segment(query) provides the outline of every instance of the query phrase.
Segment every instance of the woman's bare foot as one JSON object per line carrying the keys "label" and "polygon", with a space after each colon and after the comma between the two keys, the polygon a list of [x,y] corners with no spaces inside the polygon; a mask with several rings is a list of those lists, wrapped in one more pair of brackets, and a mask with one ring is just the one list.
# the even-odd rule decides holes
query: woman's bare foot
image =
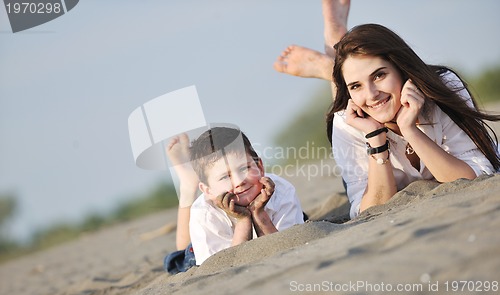
{"label": "woman's bare foot", "polygon": [[168,156],[179,179],[180,184],[179,199],[179,203],[181,207],[185,207],[190,206],[197,196],[197,194],[199,179],[191,164],[189,147],[190,143],[188,135],[184,133],[171,139],[166,149],[167,156]]}
{"label": "woman's bare foot", "polygon": [[339,42],[342,37],[347,31],[347,22],[350,6],[350,0],[322,0],[322,8],[324,23],[325,53],[329,56],[333,58],[335,53],[332,46]]}
{"label": "woman's bare foot", "polygon": [[297,45],[290,45],[281,54],[273,65],[274,69],[279,72],[301,77],[317,78],[329,81],[332,81],[332,73],[334,61],[331,57],[317,51]]}

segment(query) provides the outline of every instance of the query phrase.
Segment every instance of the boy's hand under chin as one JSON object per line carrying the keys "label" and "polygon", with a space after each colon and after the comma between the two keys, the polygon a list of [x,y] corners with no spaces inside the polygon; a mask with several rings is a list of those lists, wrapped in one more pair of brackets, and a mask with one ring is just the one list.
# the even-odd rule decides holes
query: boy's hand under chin
{"label": "boy's hand under chin", "polygon": [[228,215],[239,220],[247,217],[251,217],[251,211],[246,207],[235,204],[235,200],[236,196],[234,193],[228,192],[224,192],[218,196],[215,200],[216,206],[223,210]]}
{"label": "boy's hand under chin", "polygon": [[257,236],[261,236],[273,233],[278,231],[272,222],[271,218],[268,214],[264,209],[271,197],[274,192],[275,186],[274,182],[268,177],[264,177],[259,180],[263,185],[261,192],[252,202],[248,207],[249,211],[251,212],[252,220]]}
{"label": "boy's hand under chin", "polygon": [[252,239],[252,217],[251,213],[247,207],[242,206],[235,204],[236,195],[230,192],[226,192],[219,195],[215,200],[216,206],[220,208],[229,216],[237,219],[237,221],[234,229],[234,233],[231,245],[235,246]]}
{"label": "boy's hand under chin", "polygon": [[265,206],[270,199],[273,193],[274,193],[275,185],[273,181],[268,177],[262,177],[260,180],[263,186],[261,190],[261,193],[249,204],[248,208],[252,214],[259,213],[257,212],[262,212],[265,207]]}
{"label": "boy's hand under chin", "polygon": [[264,209],[274,192],[275,186],[274,182],[268,177],[262,177],[260,180],[263,186],[259,195],[246,207],[235,204],[236,195],[230,192],[226,192],[219,195],[215,200],[215,205],[224,211],[229,216],[237,219],[235,234],[232,245],[236,245],[244,241],[250,240],[252,235],[251,230],[253,225],[258,237],[273,233],[278,231],[272,222],[268,214]]}

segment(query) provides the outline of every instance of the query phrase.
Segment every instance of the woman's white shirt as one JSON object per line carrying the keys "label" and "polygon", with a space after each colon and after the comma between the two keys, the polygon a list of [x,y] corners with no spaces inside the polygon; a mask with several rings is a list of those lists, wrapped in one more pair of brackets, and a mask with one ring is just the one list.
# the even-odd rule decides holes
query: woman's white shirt
{"label": "woman's white shirt", "polygon": [[[366,152],[365,134],[346,123],[346,117],[343,111],[336,113],[333,120],[332,137],[332,150],[336,163],[341,169],[343,178],[347,186],[347,193],[351,206],[350,215],[352,219],[359,214],[359,207],[368,182],[368,156]],[[494,173],[492,165],[467,134],[445,113],[434,103],[427,101],[424,109],[419,116],[418,121],[420,122],[417,127],[433,141],[445,151],[468,164],[477,175]],[[402,189],[412,182],[418,180],[430,180],[435,179],[424,163],[420,160],[420,170],[415,169],[411,164],[406,155],[407,141],[402,137],[390,131],[386,134],[390,144],[390,164],[392,165],[398,191]],[[457,87],[464,88],[459,94],[468,102],[469,106],[474,107],[469,94],[463,86],[459,78],[453,73],[449,71],[442,75],[442,79],[453,89]]]}

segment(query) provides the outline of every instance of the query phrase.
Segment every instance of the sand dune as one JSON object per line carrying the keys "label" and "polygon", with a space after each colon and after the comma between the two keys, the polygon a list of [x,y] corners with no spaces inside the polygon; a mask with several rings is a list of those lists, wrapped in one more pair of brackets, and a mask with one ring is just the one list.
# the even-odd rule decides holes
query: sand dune
{"label": "sand dune", "polygon": [[[283,294],[288,292],[318,288],[322,291],[351,286],[361,287],[351,293],[370,293],[381,286],[422,288],[423,293],[434,293],[428,290],[437,287],[442,291],[453,281],[470,280],[477,282],[499,281],[500,258],[500,175],[482,177],[473,181],[461,180],[441,185],[430,181],[415,182],[397,194],[385,205],[371,208],[355,219],[344,223],[333,223],[346,214],[345,197],[341,192],[323,198],[321,203],[309,207],[309,214],[328,221],[314,221],[225,250],[211,257],[202,265],[182,274],[171,276],[162,271],[162,258],[166,253],[175,249],[175,232],[145,239],[143,234],[175,221],[175,209],[85,236],[79,240],[7,263],[0,266],[0,294],[213,294],[243,292],[242,294]],[[338,184],[339,180],[326,177],[315,180],[325,185]]]}
{"label": "sand dune", "polygon": [[498,271],[500,267],[500,236],[497,232],[500,225],[500,175],[492,177],[485,177],[472,181],[460,180],[453,183],[440,185],[436,183],[423,181],[414,183],[394,197],[388,204],[370,209],[356,219],[343,224],[336,224],[328,222],[310,222],[270,236],[260,238],[216,254],[199,267],[175,276],[161,276],[138,294],[194,294],[198,292],[215,293],[223,290],[228,293],[239,292],[246,294],[280,294],[317,287],[317,292],[355,285],[360,288],[351,288],[352,293],[363,293],[380,290],[381,286],[395,288],[399,285],[406,288],[419,288],[428,293],[436,288],[445,291],[447,281],[450,289],[452,281],[473,280],[478,287],[480,282],[499,281]]}

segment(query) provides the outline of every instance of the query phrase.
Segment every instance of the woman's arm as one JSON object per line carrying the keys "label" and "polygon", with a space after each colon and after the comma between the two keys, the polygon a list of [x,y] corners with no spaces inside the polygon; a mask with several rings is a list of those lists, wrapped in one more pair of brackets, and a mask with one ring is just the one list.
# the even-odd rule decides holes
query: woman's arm
{"label": "woman's arm", "polygon": [[415,151],[415,152],[425,164],[436,180],[440,182],[449,182],[461,178],[473,179],[476,178],[476,174],[472,168],[468,164],[448,153],[441,148],[419,129],[416,127],[409,130],[402,131],[403,136],[410,144]]}
{"label": "woman's arm", "polygon": [[475,179],[476,175],[474,171],[468,164],[445,151],[433,141],[416,126],[417,118],[425,102],[425,98],[421,91],[413,84],[411,80],[408,80],[403,87],[401,98],[401,108],[398,113],[397,118],[397,124],[403,137],[408,141],[419,157],[425,164],[436,180],[440,182],[446,182],[453,181],[459,178]]}
{"label": "woman's arm", "polygon": [[[393,172],[392,165],[390,164],[389,157],[390,150],[389,150],[369,156],[368,177],[368,183],[362,198],[360,206],[360,213],[370,207],[386,203],[397,191],[397,188]],[[382,146],[387,142],[386,133],[384,132],[367,140],[371,147],[377,147]]]}
{"label": "woman's arm", "polygon": [[[363,155],[369,157],[368,172],[368,181],[360,205],[360,212],[372,206],[386,203],[397,191],[397,188],[392,168],[389,159],[389,150],[387,150],[371,155]],[[345,112],[346,116],[346,123],[358,130],[362,131],[367,135],[384,127],[384,125],[363,113],[360,107],[356,105],[352,99],[349,99],[347,107]],[[384,146],[387,140],[386,132],[381,132],[366,139],[367,143],[374,148]]]}

